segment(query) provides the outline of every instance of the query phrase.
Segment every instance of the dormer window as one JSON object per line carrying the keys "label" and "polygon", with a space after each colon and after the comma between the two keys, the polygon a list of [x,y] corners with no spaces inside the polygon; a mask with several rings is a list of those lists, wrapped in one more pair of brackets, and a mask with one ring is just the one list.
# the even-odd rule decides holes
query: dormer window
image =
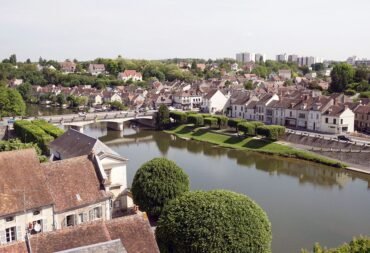
{"label": "dormer window", "polygon": [[36,216],[40,214],[40,210],[37,210],[33,212],[33,215]]}
{"label": "dormer window", "polygon": [[7,223],[8,222],[14,221],[14,216],[10,216],[5,219]]}

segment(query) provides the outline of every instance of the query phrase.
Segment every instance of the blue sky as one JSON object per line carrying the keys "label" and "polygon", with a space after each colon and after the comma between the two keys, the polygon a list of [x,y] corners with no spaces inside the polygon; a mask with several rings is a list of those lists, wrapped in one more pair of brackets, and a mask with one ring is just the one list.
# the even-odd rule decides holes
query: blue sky
{"label": "blue sky", "polygon": [[301,55],[311,55],[328,59],[344,60],[351,55],[370,58],[370,0],[191,0],[109,0],[105,1],[89,0],[64,0],[60,1],[46,0],[0,0],[0,60],[15,52],[20,60],[30,59],[37,60],[39,56],[61,60],[68,58],[74,58],[85,60],[100,57],[115,57],[120,54],[124,57],[139,59],[158,59],[180,57],[214,58],[235,57],[235,52],[248,51],[266,53],[269,58],[274,58],[277,53],[295,53]]}

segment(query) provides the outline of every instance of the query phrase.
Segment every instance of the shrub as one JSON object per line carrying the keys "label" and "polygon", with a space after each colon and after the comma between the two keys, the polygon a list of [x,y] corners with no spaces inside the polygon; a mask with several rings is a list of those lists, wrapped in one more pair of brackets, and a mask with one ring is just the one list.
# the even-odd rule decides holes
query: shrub
{"label": "shrub", "polygon": [[16,134],[22,141],[23,142],[27,143],[28,142],[32,142],[38,145],[42,151],[44,155],[48,155],[49,153],[48,145],[54,138],[48,134],[42,129],[36,125],[32,124],[30,121],[22,120],[18,120],[20,121],[15,121],[14,125],[14,129]]}
{"label": "shrub", "polygon": [[262,253],[271,252],[271,226],[267,216],[261,207],[248,197],[244,195],[222,190],[216,190],[207,192],[201,191],[189,192],[173,200],[166,205],[158,222],[156,232],[156,236],[158,244],[162,253],[176,252],[193,253],[216,252],[260,252]]}
{"label": "shrub", "polygon": [[203,126],[204,124],[204,117],[203,119],[202,115],[196,114],[189,114],[188,117],[188,123],[190,124],[194,124],[194,126]]}
{"label": "shrub", "polygon": [[238,118],[231,118],[230,120],[229,118],[227,123],[229,127],[234,128],[236,129],[237,132],[237,129],[238,124],[244,121],[245,121],[245,120]]}
{"label": "shrub", "polygon": [[170,113],[170,118],[172,118],[176,123],[181,124],[185,124],[187,121],[187,114],[183,112],[173,111],[171,112]]}
{"label": "shrub", "polygon": [[132,191],[134,202],[139,205],[140,209],[147,212],[151,217],[156,218],[160,215],[165,204],[169,201],[179,196],[189,190],[189,179],[182,169],[173,162],[164,158],[155,158],[141,166],[135,175],[132,185]]}
{"label": "shrub", "polygon": [[217,118],[211,117],[208,117],[204,118],[204,124],[209,126],[210,127],[214,127],[218,125],[218,122]]}
{"label": "shrub", "polygon": [[[313,253],[361,253],[370,252],[370,238],[366,237],[361,237],[359,238],[355,238],[348,244],[346,243],[337,248],[329,249],[323,248],[319,245],[321,244],[316,243],[313,248]],[[303,250],[300,252],[304,253],[308,253],[310,251],[306,250]]]}
{"label": "shrub", "polygon": [[156,128],[160,130],[166,129],[169,125],[170,121],[170,113],[168,108],[166,105],[162,104],[161,106],[160,104],[158,111],[156,115]]}
{"label": "shrub", "polygon": [[344,94],[348,96],[354,96],[356,93],[356,91],[352,89],[349,89],[345,90]]}
{"label": "shrub", "polygon": [[266,125],[262,122],[258,121],[249,121],[247,122],[255,126],[255,128],[260,127],[258,126],[262,126]]}
{"label": "shrub", "polygon": [[237,125],[238,131],[244,132],[242,133],[245,135],[255,135],[255,127],[256,129],[255,125],[252,124],[248,122],[242,122]]}
{"label": "shrub", "polygon": [[40,162],[44,162],[48,159],[45,156],[41,155],[41,151],[39,147],[36,144],[32,143],[23,143],[18,139],[12,139],[8,141],[0,141],[0,152],[7,151],[19,150],[24,149],[34,148],[36,151],[36,152],[38,155]]}
{"label": "shrub", "polygon": [[228,121],[228,117],[224,116],[220,116],[216,115],[212,117],[216,118],[218,121],[218,123],[217,123],[219,127],[219,128],[223,128],[227,126]]}
{"label": "shrub", "polygon": [[265,136],[266,138],[276,140],[281,136],[283,136],[285,133],[285,127],[276,125],[270,125],[268,126],[260,126],[256,128],[256,133],[259,135]]}
{"label": "shrub", "polygon": [[39,127],[43,130],[48,134],[55,138],[57,138],[63,134],[64,132],[64,130],[60,129],[60,128],[49,123],[44,120],[33,120],[32,123],[33,124]]}

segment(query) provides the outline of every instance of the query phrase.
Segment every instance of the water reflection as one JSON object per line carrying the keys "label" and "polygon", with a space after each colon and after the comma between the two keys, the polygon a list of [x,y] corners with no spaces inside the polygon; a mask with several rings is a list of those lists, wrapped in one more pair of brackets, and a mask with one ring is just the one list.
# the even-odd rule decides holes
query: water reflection
{"label": "water reflection", "polygon": [[[141,130],[137,130],[122,134],[116,131],[108,131],[107,134],[99,139],[109,145],[131,145],[132,143],[155,142],[156,146],[164,157],[170,148],[185,150],[193,154],[202,154],[208,157],[217,157],[226,156],[231,159],[236,160],[237,164],[246,167],[254,168],[258,170],[266,172],[272,176],[276,176],[283,175],[297,178],[300,184],[311,184],[317,186],[330,188],[337,185],[340,188],[344,187],[346,183],[359,176],[350,174],[344,170],[328,167],[323,165],[319,165],[309,162],[271,156],[251,152],[235,150],[217,147],[211,144],[202,142],[185,140],[178,137],[163,133],[150,130]],[[370,182],[367,176],[361,175],[362,179]]]}

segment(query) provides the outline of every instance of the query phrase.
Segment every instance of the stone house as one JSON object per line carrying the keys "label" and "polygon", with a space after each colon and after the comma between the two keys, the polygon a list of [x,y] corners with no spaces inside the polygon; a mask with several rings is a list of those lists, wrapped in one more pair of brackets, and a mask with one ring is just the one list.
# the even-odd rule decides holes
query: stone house
{"label": "stone house", "polygon": [[89,64],[88,71],[91,75],[96,76],[100,74],[105,74],[105,68],[104,64]]}

